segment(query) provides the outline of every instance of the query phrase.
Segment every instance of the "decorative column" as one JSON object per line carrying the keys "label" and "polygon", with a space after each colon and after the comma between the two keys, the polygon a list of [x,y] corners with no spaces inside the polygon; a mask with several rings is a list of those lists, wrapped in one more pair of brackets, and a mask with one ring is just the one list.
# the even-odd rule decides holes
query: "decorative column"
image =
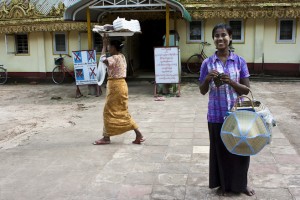
{"label": "decorative column", "polygon": [[92,48],[92,38],[91,23],[90,10],[91,9],[87,8],[87,25],[88,41],[88,49],[91,50]]}
{"label": "decorative column", "polygon": [[263,72],[263,63],[264,45],[264,19],[256,19],[255,21],[254,40],[254,71],[259,72]]}
{"label": "decorative column", "polygon": [[166,39],[165,37],[166,41],[166,47],[170,46],[169,45],[169,40],[170,36],[169,38],[170,23],[169,13],[170,13],[169,5],[167,3],[166,6]]}
{"label": "decorative column", "polygon": [[37,55],[38,59],[37,59],[39,71],[39,76],[41,79],[45,79],[47,77],[46,73],[47,73],[46,63],[46,59],[45,42],[45,33],[43,32],[36,32],[38,33],[33,33],[38,35],[36,39],[37,41]]}

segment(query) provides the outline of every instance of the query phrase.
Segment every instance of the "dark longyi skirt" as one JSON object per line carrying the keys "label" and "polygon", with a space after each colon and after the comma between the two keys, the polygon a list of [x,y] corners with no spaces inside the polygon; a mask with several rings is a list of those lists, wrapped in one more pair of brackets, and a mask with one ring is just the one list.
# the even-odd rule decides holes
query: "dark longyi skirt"
{"label": "dark longyi skirt", "polygon": [[222,123],[208,123],[208,127],[210,136],[210,151],[209,174],[209,187],[212,188],[221,187],[223,192],[235,192],[239,193],[245,191],[247,184],[247,177],[250,161],[250,156],[238,156],[230,153],[226,148],[221,139],[220,133],[221,131]]}

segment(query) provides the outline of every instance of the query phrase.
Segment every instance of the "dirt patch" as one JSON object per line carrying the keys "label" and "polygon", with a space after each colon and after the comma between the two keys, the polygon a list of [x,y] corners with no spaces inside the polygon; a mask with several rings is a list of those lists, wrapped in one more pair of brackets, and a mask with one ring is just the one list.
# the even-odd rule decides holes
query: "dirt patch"
{"label": "dirt patch", "polygon": [[[87,95],[88,91],[87,86],[82,86],[81,89],[84,97],[77,99],[75,98],[75,85],[71,84],[58,85],[46,84],[41,85],[4,85],[0,86],[0,98],[1,104],[0,111],[1,115],[0,126],[0,148],[6,143],[15,139],[14,145],[18,145],[18,141],[26,139],[33,134],[42,132],[51,128],[60,127],[71,127],[76,126],[76,120],[82,118],[84,112],[104,104],[105,98],[105,90],[103,87],[103,95],[98,97]],[[297,150],[300,154],[300,140],[299,136],[300,124],[299,122],[300,118],[300,82],[252,82],[251,85],[254,95],[257,99],[262,101],[269,107],[275,118],[282,133],[288,138],[290,142]],[[146,98],[153,98],[153,86],[148,82],[133,82],[129,84],[129,98],[133,101],[139,101],[144,102]],[[192,106],[196,106],[200,96],[198,85],[194,83],[187,83],[182,85],[182,95],[189,95],[194,98]]]}
{"label": "dirt patch", "polygon": [[81,117],[81,112],[92,107],[95,107],[99,102],[104,100],[103,96],[99,97],[91,96],[87,95],[87,87],[82,87],[82,93],[86,95],[79,99],[74,98],[75,96],[75,85],[3,85],[0,90],[1,102],[0,112],[1,116],[0,129],[2,130],[0,133],[0,144],[11,140],[22,135],[26,138],[32,134],[55,127],[66,127],[77,126],[73,119],[77,119]]}

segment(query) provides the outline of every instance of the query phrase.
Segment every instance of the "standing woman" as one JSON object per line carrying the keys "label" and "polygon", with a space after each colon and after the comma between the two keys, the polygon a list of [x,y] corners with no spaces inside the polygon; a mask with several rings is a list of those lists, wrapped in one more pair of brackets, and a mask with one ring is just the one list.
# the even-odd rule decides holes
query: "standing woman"
{"label": "standing woman", "polygon": [[[250,161],[250,156],[238,156],[230,153],[223,144],[220,134],[222,125],[227,111],[231,110],[236,100],[239,95],[248,94],[250,85],[249,82],[249,74],[246,62],[243,58],[230,51],[230,46],[232,42],[232,31],[231,27],[225,24],[217,24],[212,31],[212,36],[217,50],[214,55],[208,58],[202,63],[200,77],[200,91],[203,96],[209,91],[208,113],[207,116],[210,141],[209,183],[209,187],[214,188],[219,187],[219,191],[223,196],[227,192],[244,193],[250,196],[255,194],[254,190],[249,188],[247,185],[247,177]],[[218,74],[220,78],[221,86],[217,83]]]}
{"label": "standing woman", "polygon": [[103,44],[102,55],[105,55],[107,47],[111,56],[109,57],[104,57],[103,61],[107,66],[108,79],[107,86],[107,92],[106,101],[103,114],[104,123],[103,132],[103,138],[100,139],[94,142],[95,145],[99,145],[110,144],[110,137],[124,133],[131,130],[134,130],[136,134],[136,139],[132,142],[135,144],[141,144],[144,140],[143,136],[139,130],[137,125],[131,117],[128,111],[128,88],[127,84],[125,80],[127,67],[125,56],[120,52],[124,45],[119,40],[113,40],[109,42],[108,37],[104,36],[103,39]]}

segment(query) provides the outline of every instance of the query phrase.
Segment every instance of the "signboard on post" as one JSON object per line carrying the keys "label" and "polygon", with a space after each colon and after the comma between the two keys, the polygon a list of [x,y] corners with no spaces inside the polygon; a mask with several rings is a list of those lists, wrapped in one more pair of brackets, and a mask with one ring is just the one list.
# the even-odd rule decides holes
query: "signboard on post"
{"label": "signboard on post", "polygon": [[158,83],[178,83],[180,82],[179,75],[179,51],[178,47],[160,47],[154,49],[155,65],[155,82]]}
{"label": "signboard on post", "polygon": [[155,98],[157,95],[156,91],[157,87],[157,84],[178,84],[178,94],[175,96],[179,97],[180,95],[180,51],[178,47],[159,47],[154,49],[155,65],[155,88],[154,94]]}
{"label": "signboard on post", "polygon": [[84,85],[97,84],[97,70],[96,51],[94,50],[85,50],[81,51],[73,51],[72,54],[74,66],[74,70],[76,82],[76,85]]}

